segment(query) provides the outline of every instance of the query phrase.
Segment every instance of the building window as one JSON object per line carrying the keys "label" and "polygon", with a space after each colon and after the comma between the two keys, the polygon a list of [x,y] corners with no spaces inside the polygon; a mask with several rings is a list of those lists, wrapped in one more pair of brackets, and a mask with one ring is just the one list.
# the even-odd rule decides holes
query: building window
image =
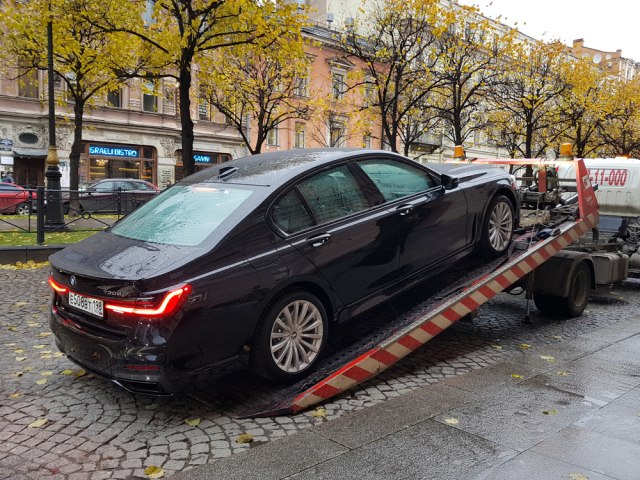
{"label": "building window", "polygon": [[198,116],[199,120],[210,121],[212,120],[213,114],[212,110],[212,106],[209,101],[205,92],[201,90],[198,105]]}
{"label": "building window", "polygon": [[143,111],[148,112],[158,112],[158,100],[155,94],[155,86],[154,82],[149,81],[144,83],[143,92]]}
{"label": "building window", "polygon": [[330,135],[330,142],[329,147],[341,147],[345,146],[346,142],[346,131],[345,124],[339,121],[331,122],[329,131]]}
{"label": "building window", "polygon": [[363,138],[363,148],[367,149],[371,149],[372,147],[372,140],[370,135],[365,135]]}
{"label": "building window", "polygon": [[39,98],[39,90],[38,71],[34,69],[32,70],[28,70],[24,69],[20,76],[18,83],[19,87],[19,96],[29,98]]}
{"label": "building window", "polygon": [[371,83],[367,82],[365,85],[364,92],[363,106],[366,108],[374,104],[374,87]]}
{"label": "building window", "polygon": [[304,97],[308,96],[308,78],[306,77],[302,77],[300,78],[296,78],[295,82],[294,91],[293,90],[294,95],[300,97]]}
{"label": "building window", "polygon": [[122,96],[121,89],[116,89],[108,92],[107,95],[106,102],[107,100],[107,105],[111,107],[121,108],[122,106]]}
{"label": "building window", "polygon": [[277,146],[279,145],[278,138],[278,128],[276,127],[272,129],[267,133],[267,145],[270,146]]}
{"label": "building window", "polygon": [[305,124],[301,122],[295,122],[294,144],[294,148],[305,148]]}
{"label": "building window", "polygon": [[344,96],[346,84],[345,83],[345,74],[341,73],[333,72],[332,75],[332,90],[334,99],[342,99]]}

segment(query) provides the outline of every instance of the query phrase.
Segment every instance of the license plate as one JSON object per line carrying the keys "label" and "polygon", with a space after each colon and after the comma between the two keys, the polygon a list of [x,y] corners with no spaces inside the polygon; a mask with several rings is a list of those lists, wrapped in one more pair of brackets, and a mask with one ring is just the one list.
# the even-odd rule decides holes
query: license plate
{"label": "license plate", "polygon": [[101,318],[103,317],[103,301],[97,299],[86,297],[69,291],[69,304],[70,306],[84,311]]}

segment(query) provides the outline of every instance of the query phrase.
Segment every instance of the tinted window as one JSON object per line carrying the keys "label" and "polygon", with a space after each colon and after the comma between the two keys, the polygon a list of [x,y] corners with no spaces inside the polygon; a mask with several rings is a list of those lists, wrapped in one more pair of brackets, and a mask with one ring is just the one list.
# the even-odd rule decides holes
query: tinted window
{"label": "tinted window", "polygon": [[368,201],[347,166],[341,166],[320,173],[300,183],[299,188],[318,224],[324,223],[364,209],[369,207]]}
{"label": "tinted window", "polygon": [[120,236],[144,241],[174,245],[193,246],[200,244],[204,240],[251,195],[252,191],[248,189],[207,184],[175,185],[143,205],[115,225],[111,231]]}
{"label": "tinted window", "polygon": [[313,220],[302,203],[299,196],[295,190],[291,190],[277,201],[272,211],[272,218],[274,223],[282,230],[287,233],[294,233],[314,225]]}
{"label": "tinted window", "polygon": [[117,189],[115,182],[103,182],[98,184],[97,184],[92,187],[89,188],[89,190],[94,190],[98,192],[109,192],[116,191]]}
{"label": "tinted window", "polygon": [[358,162],[359,165],[375,184],[382,194],[386,201],[389,201],[412,195],[436,186],[437,184],[429,174],[417,168],[395,160],[389,159],[382,159],[380,160],[369,160]]}

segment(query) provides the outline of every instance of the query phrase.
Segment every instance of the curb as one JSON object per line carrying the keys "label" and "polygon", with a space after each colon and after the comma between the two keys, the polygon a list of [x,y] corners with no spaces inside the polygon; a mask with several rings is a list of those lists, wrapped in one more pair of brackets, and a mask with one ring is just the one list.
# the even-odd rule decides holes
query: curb
{"label": "curb", "polygon": [[24,246],[6,247],[0,248],[0,264],[14,264],[17,262],[21,262],[25,263],[31,260],[38,262],[42,262],[47,261],[49,256],[69,245],[49,245],[47,246]]}

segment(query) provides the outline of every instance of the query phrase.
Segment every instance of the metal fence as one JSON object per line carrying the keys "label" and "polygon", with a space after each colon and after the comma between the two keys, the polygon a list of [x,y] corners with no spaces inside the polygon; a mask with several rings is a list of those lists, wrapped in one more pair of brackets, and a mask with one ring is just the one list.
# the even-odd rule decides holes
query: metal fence
{"label": "metal fence", "polygon": [[[154,196],[156,192],[133,192],[120,190],[107,192],[91,192],[79,190],[51,190],[40,187],[34,189],[23,189],[11,191],[0,191],[0,234],[10,240],[12,234],[35,234],[35,244],[45,244],[47,234],[54,232],[87,232],[104,230],[128,213]],[[50,222],[51,215],[47,216],[47,208],[51,209],[56,199],[60,202],[63,214],[62,221],[55,223]]]}

